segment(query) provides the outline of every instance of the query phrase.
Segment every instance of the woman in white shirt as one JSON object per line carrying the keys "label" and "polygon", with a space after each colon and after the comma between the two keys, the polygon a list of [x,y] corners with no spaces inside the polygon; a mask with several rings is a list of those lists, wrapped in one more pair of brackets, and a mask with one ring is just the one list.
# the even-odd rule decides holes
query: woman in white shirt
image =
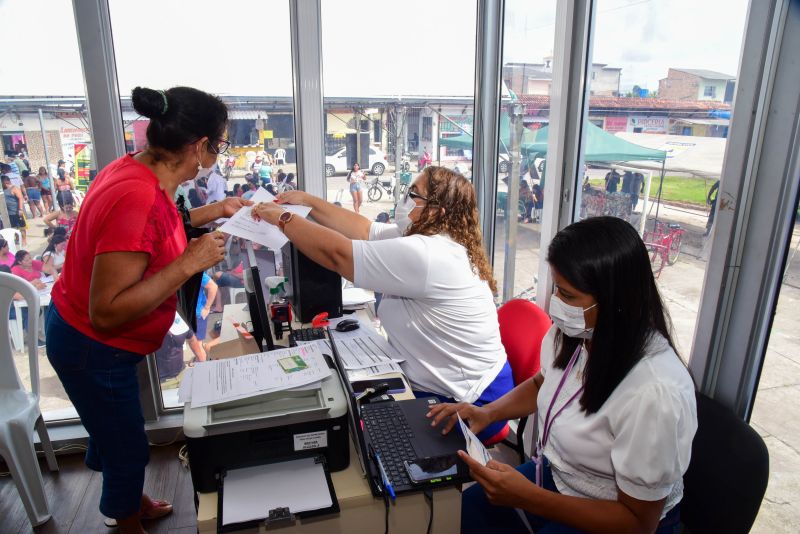
{"label": "woman in white shirt", "polygon": [[45,266],[50,266],[55,271],[60,273],[65,259],[65,255],[67,244],[67,238],[63,235],[53,235],[49,242],[49,243],[42,255],[42,260]]}
{"label": "woman in white shirt", "polygon": [[[396,224],[378,223],[300,191],[285,192],[278,197],[278,202],[255,205],[254,215],[280,227],[299,250],[319,264],[338,273],[358,286],[384,293],[378,313],[390,343],[404,360],[403,367],[415,391],[475,404],[484,404],[500,397],[513,388],[513,379],[500,338],[493,293],[496,287],[482,244],[474,188],[464,177],[442,167],[429,167],[419,175],[396,209]],[[280,203],[308,205],[312,208],[311,215],[317,223],[285,213]],[[479,438],[491,441],[505,431],[505,421],[499,421],[484,429]]]}
{"label": "woman in white shirt", "polygon": [[633,227],[621,219],[600,216],[575,223],[557,234],[548,248],[548,258],[555,286],[549,309],[554,325],[542,342],[541,372],[496,401],[482,407],[448,404],[430,411],[434,425],[445,421],[445,432],[453,426],[456,411],[477,431],[496,419],[518,418],[536,412],[538,427],[537,459],[516,468],[491,460],[485,467],[460,452],[478,484],[464,492],[462,506],[462,532],[528,532],[528,525],[538,532],[674,532],[678,527],[683,475],[688,468],[692,442],[697,426],[694,386],[687,369],[676,353],[670,335],[670,324],[656,286],[644,244]]}
{"label": "woman in white shirt", "polygon": [[357,215],[360,211],[360,207],[363,202],[363,195],[362,190],[364,189],[365,179],[365,175],[358,163],[354,163],[352,170],[348,173],[347,180],[349,184],[349,188],[353,201],[353,209]]}

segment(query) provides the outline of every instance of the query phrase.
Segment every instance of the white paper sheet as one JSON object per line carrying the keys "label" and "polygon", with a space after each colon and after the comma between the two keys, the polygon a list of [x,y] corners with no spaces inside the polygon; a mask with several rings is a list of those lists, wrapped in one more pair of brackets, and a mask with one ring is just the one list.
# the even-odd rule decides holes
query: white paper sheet
{"label": "white paper sheet", "polygon": [[224,481],[223,506],[223,525],[262,519],[268,516],[268,511],[280,507],[288,507],[291,513],[297,513],[331,507],[333,505],[322,464],[316,464],[313,458],[303,458],[295,460],[228,471]]}
{"label": "white paper sheet", "polygon": [[460,427],[465,437],[466,445],[466,450],[469,455],[484,466],[492,459],[484,445],[481,442],[463,421],[460,416],[460,414],[457,414]]}
{"label": "white paper sheet", "polygon": [[375,302],[374,294],[363,289],[354,287],[344,288],[342,292],[342,305],[346,308],[350,308],[363,305],[368,303]]}
{"label": "white paper sheet", "polygon": [[[389,373],[397,372],[402,373],[402,369],[399,364],[403,359],[393,350],[385,339],[376,335],[364,336],[342,339],[339,335],[333,334],[341,360],[347,371],[348,378],[352,381]],[[322,341],[327,345],[328,341]]]}
{"label": "white paper sheet", "polygon": [[[256,222],[252,217],[252,206],[241,209],[218,229],[221,231],[263,245],[277,252],[289,241],[278,227],[262,220]],[[256,204],[260,202],[273,202],[275,197],[265,189],[260,187],[250,200]],[[304,218],[308,216],[311,208],[305,206],[281,205],[284,209]]]}
{"label": "white paper sheet", "polygon": [[213,405],[272,392],[290,389],[319,381],[329,376],[331,372],[318,345],[306,345],[297,347],[247,355],[234,358],[209,361],[196,364],[192,373],[191,396],[192,407]]}
{"label": "white paper sheet", "polygon": [[192,367],[187,367],[184,372],[183,376],[179,385],[178,394],[178,400],[185,403],[191,401],[192,375],[194,368]]}

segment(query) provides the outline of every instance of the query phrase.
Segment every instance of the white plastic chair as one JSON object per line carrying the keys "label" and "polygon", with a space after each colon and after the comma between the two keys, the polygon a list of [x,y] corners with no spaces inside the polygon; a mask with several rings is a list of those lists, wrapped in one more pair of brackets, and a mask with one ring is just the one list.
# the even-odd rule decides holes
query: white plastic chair
{"label": "white plastic chair", "polygon": [[0,453],[10,470],[32,526],[37,526],[49,521],[50,515],[42,477],[33,442],[33,429],[38,432],[50,471],[58,471],[58,465],[39,406],[39,375],[37,337],[39,333],[39,296],[37,290],[28,282],[12,274],[0,273],[0,313],[4,313],[6,318],[15,293],[20,293],[27,302],[29,310],[29,323],[27,333],[27,342],[30,367],[31,393],[24,388],[14,363],[9,336],[9,320],[0,320]]}
{"label": "white plastic chair", "polygon": [[75,205],[75,207],[80,207],[83,201],[84,195],[84,193],[78,190],[71,190],[71,192]]}
{"label": "white plastic chair", "polygon": [[286,153],[285,149],[280,148],[276,150],[275,150],[273,158],[276,165],[280,163],[282,164],[286,164]]}
{"label": "white plastic chair", "polygon": [[22,239],[22,235],[20,231],[14,228],[4,228],[0,230],[0,236],[8,242],[9,248],[9,252],[15,254],[21,247]]}

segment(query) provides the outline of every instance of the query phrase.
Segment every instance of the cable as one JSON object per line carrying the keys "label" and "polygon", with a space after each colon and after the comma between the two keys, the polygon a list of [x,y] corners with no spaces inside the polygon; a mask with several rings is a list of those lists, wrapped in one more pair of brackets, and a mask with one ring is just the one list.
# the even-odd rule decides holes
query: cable
{"label": "cable", "polygon": [[162,443],[157,443],[149,442],[148,444],[149,446],[158,447],[163,447],[171,445],[175,443],[181,435],[183,431],[182,428],[177,431],[175,435],[170,441]]}
{"label": "cable", "polygon": [[385,507],[385,534],[388,534],[389,530],[389,507],[390,509],[388,493],[385,489],[382,493]]}
{"label": "cable", "polygon": [[431,534],[432,530],[432,525],[434,513],[434,509],[433,496],[432,490],[429,489],[424,491],[424,495],[426,500],[428,501],[430,506],[430,510],[429,521],[427,529],[427,534]]}
{"label": "cable", "polygon": [[184,444],[179,450],[177,455],[180,462],[183,467],[187,469],[189,468],[189,459],[187,445]]}

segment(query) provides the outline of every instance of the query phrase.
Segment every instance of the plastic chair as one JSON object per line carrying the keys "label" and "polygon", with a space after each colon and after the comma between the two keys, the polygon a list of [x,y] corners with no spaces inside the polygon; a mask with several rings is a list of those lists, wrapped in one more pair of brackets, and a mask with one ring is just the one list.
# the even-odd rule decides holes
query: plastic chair
{"label": "plastic chair", "polygon": [[9,252],[15,254],[21,247],[22,239],[22,235],[20,231],[14,228],[4,228],[0,230],[0,236],[8,242],[9,248]]}
{"label": "plastic chair", "polygon": [[[540,356],[542,340],[551,326],[552,322],[549,316],[534,303],[523,299],[514,299],[507,302],[498,309],[498,317],[501,341],[505,349],[512,372],[515,386],[533,377],[540,370]],[[525,461],[524,442],[522,438],[528,418],[520,419],[514,443],[505,438],[501,441],[519,454],[521,463]]]}
{"label": "plastic chair", "polygon": [[684,476],[684,495],[681,504],[681,520],[691,533],[715,532],[736,533],[748,533],[754,522],[767,487],[769,475],[769,452],[763,440],[754,429],[723,405],[700,393],[696,393],[698,429],[693,441],[690,464]]}
{"label": "plastic chair", "polygon": [[286,153],[285,149],[280,148],[275,150],[273,158],[276,165],[280,163],[281,164],[286,164]]}
{"label": "plastic chair", "polygon": [[0,272],[0,309],[7,315],[15,293],[20,293],[28,303],[29,312],[29,327],[26,335],[30,368],[31,392],[26,391],[21,381],[13,360],[9,336],[9,320],[0,321],[0,453],[10,470],[32,526],[40,525],[51,519],[42,477],[33,441],[33,429],[38,432],[50,471],[57,471],[58,467],[53,449],[39,406],[39,378],[37,338],[39,330],[39,296],[37,291],[29,282],[10,274]]}

